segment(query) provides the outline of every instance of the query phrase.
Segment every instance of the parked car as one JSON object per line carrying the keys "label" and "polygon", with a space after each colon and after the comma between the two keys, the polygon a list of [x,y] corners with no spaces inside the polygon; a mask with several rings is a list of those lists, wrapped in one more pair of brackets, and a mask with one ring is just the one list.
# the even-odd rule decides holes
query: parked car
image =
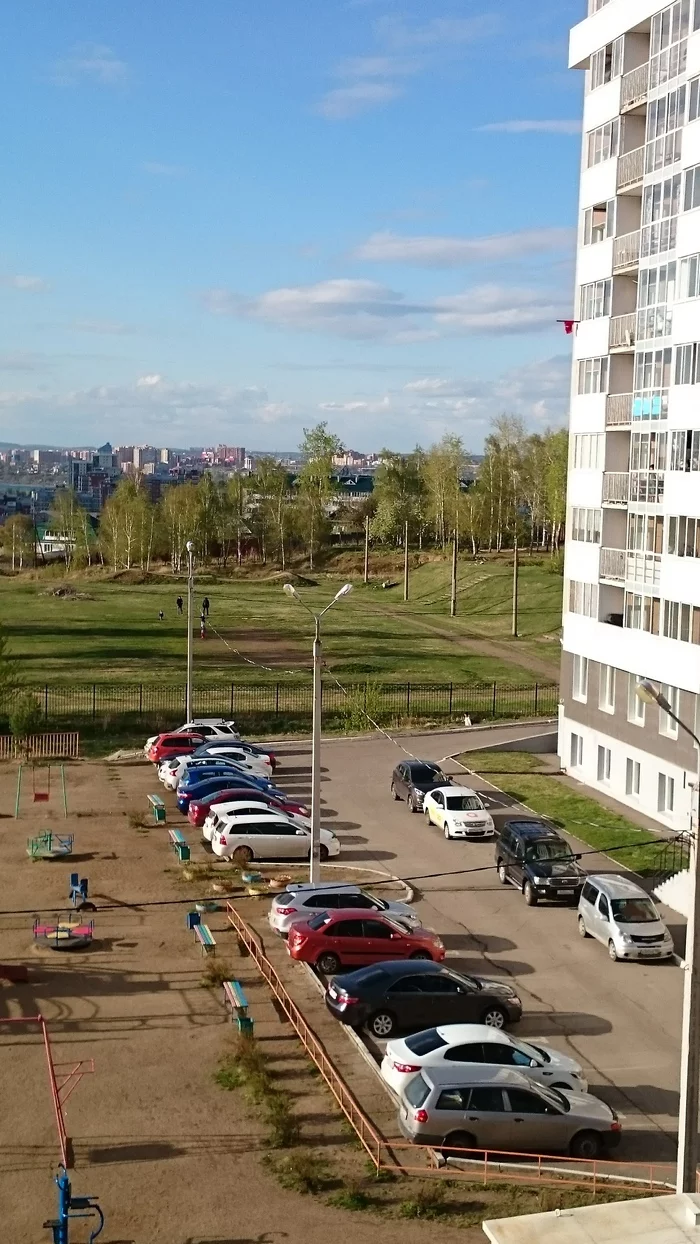
{"label": "parked car", "polygon": [[155,737],[148,747],[146,754],[148,759],[156,765],[176,755],[192,754],[203,741],[202,735],[182,732],[180,733],[163,733]]}
{"label": "parked car", "polygon": [[326,1005],[335,1017],[355,1028],[365,1024],[373,1035],[380,1038],[389,1037],[399,1030],[417,1031],[436,1024],[476,1022],[499,1028],[518,1021],[522,1014],[522,1002],[512,987],[503,982],[455,972],[445,964],[408,962],[400,963],[384,962],[355,972],[334,977],[326,989]]}
{"label": "parked car", "polygon": [[468,1076],[475,1066],[487,1065],[513,1067],[532,1080],[560,1089],[586,1093],[588,1086],[579,1062],[557,1051],[521,1040],[502,1030],[480,1024],[449,1024],[390,1041],[387,1045],[381,1065],[381,1077],[398,1095],[422,1069],[448,1067],[456,1076],[463,1071]]}
{"label": "parked car", "polygon": [[565,1152],[578,1159],[595,1159],[615,1148],[620,1142],[621,1126],[615,1111],[594,1096],[557,1090],[535,1083],[516,1070],[489,1066],[456,1069],[445,1066],[425,1068],[409,1082],[402,1095],[398,1121],[402,1134],[414,1143],[450,1151],[480,1149],[511,1152],[540,1153]]}
{"label": "parked car", "polygon": [[202,827],[202,838],[211,841],[214,830],[229,824],[233,825],[238,817],[252,815],[277,819],[282,816],[298,828],[308,829],[310,825],[309,819],[300,817],[283,811],[277,807],[273,807],[263,800],[258,799],[258,792],[251,790],[248,794],[248,798],[243,800],[234,800],[227,803],[219,803],[212,808]]}
{"label": "parked car", "polygon": [[189,815],[189,805],[194,800],[198,801],[216,795],[222,794],[235,783],[236,788],[247,788],[253,796],[261,794],[284,799],[283,793],[276,788],[266,784],[262,789],[258,784],[258,780],[251,775],[234,771],[227,771],[217,777],[203,777],[201,782],[191,788],[186,789],[178,793],[177,797],[178,807],[185,815]]}
{"label": "parked car", "polygon": [[455,785],[433,789],[425,795],[423,803],[425,820],[428,825],[435,825],[442,829],[446,838],[484,838],[493,837],[495,833],[494,821],[478,793],[471,788]]}
{"label": "parked car", "polygon": [[302,883],[290,882],[286,890],[273,898],[269,914],[270,927],[282,937],[286,937],[292,925],[308,919],[319,911],[344,910],[348,908],[361,909],[367,913],[377,912],[401,920],[403,924],[413,927],[419,926],[421,921],[414,908],[406,903],[385,900],[363,890],[357,885],[336,882]]}
{"label": "parked car", "polygon": [[252,758],[241,752],[229,755],[219,755],[207,754],[203,756],[196,752],[189,756],[181,757],[166,761],[159,769],[159,778],[168,789],[177,789],[186,774],[220,765],[235,765],[237,770],[261,778],[270,780],[272,771],[269,765],[263,763],[256,758]]}
{"label": "parked car", "polygon": [[[215,737],[238,737],[236,722],[217,719],[201,719],[196,721],[187,722],[169,733],[178,734],[194,732],[201,736],[202,740]],[[143,750],[147,753],[152,744],[158,739],[159,735],[155,735],[147,739]]]}
{"label": "parked car", "polygon": [[344,967],[357,967],[394,960],[429,960],[441,963],[445,955],[444,944],[437,935],[421,927],[412,928],[382,913],[369,913],[363,909],[348,908],[340,911],[321,911],[307,920],[294,924],[289,930],[287,948],[292,958],[317,966],[325,974],[332,975]]}
{"label": "parked car", "polygon": [[210,753],[218,754],[221,747],[233,746],[245,752],[251,757],[257,757],[266,761],[274,771],[279,762],[276,755],[271,749],[246,742],[240,739],[213,738],[206,741],[198,750],[198,754],[203,755]]}
{"label": "parked car", "polygon": [[290,800],[277,798],[251,786],[240,785],[224,789],[198,799],[191,799],[188,808],[188,819],[193,825],[203,828],[211,810],[235,801],[249,800],[253,794],[255,799],[265,803],[280,813],[291,814],[303,818],[307,823],[310,819],[310,811],[307,806]]}
{"label": "parked car", "polygon": [[272,786],[271,778],[254,773],[240,766],[237,762],[220,759],[190,769],[186,769],[179,780],[176,788],[178,793],[188,790],[210,777],[226,776],[235,778],[244,777],[252,784],[260,789],[269,790]]}
{"label": "parked car", "polygon": [[592,936],[607,945],[609,956],[613,961],[670,958],[674,953],[673,941],[652,900],[645,891],[625,876],[605,874],[588,876],[582,889],[578,911],[578,928],[582,937]]}
{"label": "parked car", "polygon": [[[213,853],[221,858],[232,858],[243,865],[255,860],[309,859],[311,847],[310,830],[295,826],[285,817],[269,818],[251,816],[235,818],[235,826],[229,824],[213,828],[211,843]],[[321,829],[320,838],[320,855],[322,860],[340,854],[340,842],[329,830]]]}
{"label": "parked car", "polygon": [[417,760],[408,760],[398,764],[393,771],[391,783],[391,792],[395,800],[405,799],[410,811],[415,813],[422,809],[425,795],[433,789],[450,785],[449,779],[443,774],[439,766],[432,762]]}
{"label": "parked car", "polygon": [[502,826],[495,848],[495,856],[499,879],[504,884],[512,883],[522,892],[528,905],[535,906],[540,899],[565,900],[572,905],[577,905],[586,875],[568,843],[552,826],[536,819],[511,819]]}

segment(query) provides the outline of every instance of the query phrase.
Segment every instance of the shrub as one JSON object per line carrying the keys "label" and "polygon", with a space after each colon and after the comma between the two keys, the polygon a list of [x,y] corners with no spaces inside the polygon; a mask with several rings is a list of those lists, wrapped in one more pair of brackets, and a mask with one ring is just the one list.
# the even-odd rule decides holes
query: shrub
{"label": "shrub", "polygon": [[283,1157],[273,1165],[273,1169],[281,1185],[285,1188],[305,1194],[316,1194],[322,1191],[329,1178],[329,1170],[327,1162],[318,1154],[313,1151],[301,1149]]}
{"label": "shrub", "polygon": [[402,1202],[399,1207],[400,1216],[406,1218],[416,1218],[433,1219],[441,1217],[448,1212],[448,1208],[445,1204],[446,1192],[445,1185],[437,1181],[423,1185],[416,1193],[412,1199]]}
{"label": "shrub", "polygon": [[328,1204],[338,1208],[354,1211],[361,1211],[367,1209],[370,1205],[370,1199],[360,1180],[354,1179],[347,1179],[343,1188],[328,1199]]}
{"label": "shrub", "polygon": [[291,1108],[288,1098],[283,1094],[273,1092],[266,1098],[265,1107],[270,1128],[269,1138],[268,1142],[271,1148],[286,1148],[292,1146],[298,1141],[300,1134],[300,1125]]}
{"label": "shrub", "polygon": [[24,692],[16,699],[9,717],[10,730],[14,738],[24,745],[29,736],[37,733],[41,726],[42,720],[42,710],[35,696],[29,692]]}

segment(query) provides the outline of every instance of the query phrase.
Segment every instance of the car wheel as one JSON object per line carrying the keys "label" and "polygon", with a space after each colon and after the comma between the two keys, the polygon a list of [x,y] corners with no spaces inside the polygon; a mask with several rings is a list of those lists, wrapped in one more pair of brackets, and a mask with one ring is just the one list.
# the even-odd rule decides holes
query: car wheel
{"label": "car wheel", "polygon": [[408,808],[411,813],[415,814],[418,810],[415,804],[413,796],[409,795],[407,802]]}
{"label": "car wheel", "polygon": [[329,854],[328,847],[324,844],[320,844],[319,853],[320,858],[321,862],[325,862],[329,859]]}
{"label": "car wheel", "polygon": [[497,866],[497,870],[499,879],[501,884],[505,885],[508,883],[508,879],[506,867],[502,861],[498,861]]}
{"label": "car wheel", "polygon": [[475,1138],[472,1134],[465,1132],[454,1132],[445,1137],[441,1147],[443,1154],[447,1157],[465,1157],[466,1155],[457,1151],[461,1150],[475,1150],[477,1146]]}
{"label": "car wheel", "polygon": [[387,1038],[391,1036],[395,1030],[396,1026],[396,1021],[394,1016],[389,1012],[378,1011],[372,1016],[368,1023],[368,1027],[370,1031],[375,1037],[382,1038]]}
{"label": "car wheel", "polygon": [[444,835],[445,839],[450,840],[452,836],[450,832],[449,825],[446,821],[444,828]]}
{"label": "car wheel", "polygon": [[425,821],[427,826],[431,826],[432,822],[429,809],[425,809],[424,816]]}
{"label": "car wheel", "polygon": [[603,1143],[600,1134],[594,1131],[583,1131],[574,1136],[569,1146],[569,1150],[570,1156],[579,1159],[595,1159],[599,1157],[603,1151]]}
{"label": "car wheel", "polygon": [[431,960],[432,962],[432,957],[428,951],[422,950],[418,950],[410,955],[410,960]]}
{"label": "car wheel", "polygon": [[326,975],[332,975],[338,972],[341,965],[338,956],[332,952],[323,952],[319,957],[317,961],[317,966],[322,973]]}
{"label": "car wheel", "polygon": [[248,864],[253,860],[254,856],[253,852],[249,846],[240,846],[235,849],[231,857],[234,864],[241,866]]}
{"label": "car wheel", "polygon": [[498,1006],[494,1005],[486,1009],[481,1016],[481,1023],[496,1029],[503,1029],[507,1020],[507,1016],[504,1010]]}
{"label": "car wheel", "polygon": [[526,904],[529,906],[536,906],[538,902],[538,897],[531,883],[527,881],[524,886],[523,892]]}
{"label": "car wheel", "polygon": [[608,943],[608,953],[610,958],[612,962],[618,962],[618,955],[614,943],[611,939]]}
{"label": "car wheel", "polygon": [[578,920],[578,931],[580,936],[584,939],[589,937],[588,931],[587,931],[583,917],[579,915]]}
{"label": "car wheel", "polygon": [[397,792],[394,784],[392,781],[391,786],[391,792],[392,796],[395,801],[400,801],[400,796]]}
{"label": "car wheel", "polygon": [[575,1091],[570,1084],[565,1083],[561,1082],[556,1082],[548,1086],[554,1089],[562,1091],[569,1092]]}

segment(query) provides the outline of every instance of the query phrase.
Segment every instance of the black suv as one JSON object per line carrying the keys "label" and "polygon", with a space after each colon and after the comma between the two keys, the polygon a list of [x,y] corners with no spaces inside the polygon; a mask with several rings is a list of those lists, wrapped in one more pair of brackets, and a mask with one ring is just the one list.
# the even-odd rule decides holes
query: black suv
{"label": "black suv", "polygon": [[422,810],[424,796],[436,787],[447,786],[451,784],[438,765],[432,762],[417,760],[408,760],[397,765],[393,771],[391,783],[391,793],[395,800],[405,799],[411,812],[416,813]]}
{"label": "black suv", "polygon": [[568,843],[549,825],[533,819],[512,819],[503,824],[496,844],[495,855],[499,878],[502,884],[512,883],[522,892],[528,905],[535,906],[540,899],[563,900],[577,906],[586,875],[579,865]]}

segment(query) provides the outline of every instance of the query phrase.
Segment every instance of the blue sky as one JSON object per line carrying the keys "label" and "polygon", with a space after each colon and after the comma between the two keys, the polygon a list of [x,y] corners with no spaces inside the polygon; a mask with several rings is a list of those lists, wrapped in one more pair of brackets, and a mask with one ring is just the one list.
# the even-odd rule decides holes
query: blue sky
{"label": "blue sky", "polygon": [[583,16],[582,0],[306,0],[300,5],[284,0],[121,0],[117,3],[6,0],[3,18],[0,269],[0,439],[54,443],[244,444],[248,447],[290,449],[321,418],[352,448],[407,450],[453,431],[477,452],[493,415],[509,410],[539,429],[564,421],[569,353],[556,319],[571,315],[582,75],[566,70],[567,28]]}

